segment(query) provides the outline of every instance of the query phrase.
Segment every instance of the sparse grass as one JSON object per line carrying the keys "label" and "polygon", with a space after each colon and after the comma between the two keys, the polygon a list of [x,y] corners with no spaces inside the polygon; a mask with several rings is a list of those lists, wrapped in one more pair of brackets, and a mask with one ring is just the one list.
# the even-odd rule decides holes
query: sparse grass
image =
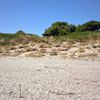
{"label": "sparse grass", "polygon": [[50,55],[53,56],[59,55],[57,53],[57,51],[53,50],[55,51],[51,51]]}
{"label": "sparse grass", "polygon": [[0,33],[0,45],[14,45],[22,43],[20,44],[26,44],[30,42],[31,41],[36,42],[41,41],[40,37],[36,36],[38,35],[31,34],[27,34],[23,35],[17,34],[3,33]]}
{"label": "sparse grass", "polygon": [[27,52],[33,51],[33,48],[27,47],[26,49],[26,53]]}
{"label": "sparse grass", "polygon": [[77,57],[94,57],[99,56],[95,53],[90,53],[86,54],[81,54]]}
{"label": "sparse grass", "polygon": [[39,48],[51,48],[51,46],[46,43],[41,43],[39,46]]}
{"label": "sparse grass", "polygon": [[25,56],[28,57],[43,57],[45,55],[39,52],[34,52],[36,53],[31,52],[27,55]]}
{"label": "sparse grass", "polygon": [[4,50],[0,49],[0,53],[3,53],[3,51]]}
{"label": "sparse grass", "polygon": [[0,33],[0,39],[8,40],[17,38],[19,36],[15,34],[4,33],[6,34]]}
{"label": "sparse grass", "polygon": [[46,49],[45,48],[41,48],[40,51],[42,53],[46,53]]}
{"label": "sparse grass", "polygon": [[73,42],[72,43],[76,41],[79,42],[84,42],[91,41],[100,40],[100,31],[96,31],[92,32],[76,32],[70,33],[67,35],[62,36],[48,37],[43,37],[43,38],[33,34],[27,34],[23,35],[17,34],[12,34],[4,33],[6,34],[0,33],[0,45],[11,45],[24,44],[28,44],[30,41],[40,43],[42,42],[46,44],[45,45],[43,44],[40,45],[40,48],[48,48],[51,46],[48,44],[56,43],[60,43],[64,41],[71,42],[69,43]]}
{"label": "sparse grass", "polygon": [[79,50],[79,52],[82,52],[80,53],[85,52],[84,48],[80,47]]}

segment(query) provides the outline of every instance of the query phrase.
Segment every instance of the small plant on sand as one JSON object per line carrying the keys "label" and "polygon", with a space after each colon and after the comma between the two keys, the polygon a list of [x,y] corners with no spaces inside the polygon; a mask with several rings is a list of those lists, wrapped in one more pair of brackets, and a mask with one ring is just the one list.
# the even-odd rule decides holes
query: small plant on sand
{"label": "small plant on sand", "polygon": [[53,56],[58,55],[57,52],[58,51],[53,50],[55,51],[51,51],[50,55]]}
{"label": "small plant on sand", "polygon": [[79,50],[79,52],[85,52],[84,48],[80,47]]}
{"label": "small plant on sand", "polygon": [[46,53],[46,49],[42,48],[40,50],[41,53]]}

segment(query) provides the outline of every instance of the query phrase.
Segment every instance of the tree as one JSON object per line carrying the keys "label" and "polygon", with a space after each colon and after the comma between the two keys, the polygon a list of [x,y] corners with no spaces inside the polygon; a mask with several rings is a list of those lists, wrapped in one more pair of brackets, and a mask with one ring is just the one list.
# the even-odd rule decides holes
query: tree
{"label": "tree", "polygon": [[21,30],[18,31],[14,34],[19,35],[26,35],[24,34],[26,33]]}
{"label": "tree", "polygon": [[91,20],[93,21],[90,21],[77,27],[77,31],[82,31],[80,32],[85,31],[95,31],[100,29],[100,22],[98,21],[97,21]]}
{"label": "tree", "polygon": [[66,35],[71,32],[75,31],[75,26],[74,25],[70,25],[66,22],[56,22],[52,24],[50,28],[49,26],[48,30],[47,28],[43,34],[43,36],[55,36],[62,35]]}
{"label": "tree", "polygon": [[70,26],[70,32],[75,32],[76,30],[76,26],[72,24]]}

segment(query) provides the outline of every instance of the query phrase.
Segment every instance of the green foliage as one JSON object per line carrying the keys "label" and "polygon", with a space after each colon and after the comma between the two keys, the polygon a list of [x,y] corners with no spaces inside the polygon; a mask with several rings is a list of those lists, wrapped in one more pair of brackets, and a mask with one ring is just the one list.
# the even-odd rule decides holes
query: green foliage
{"label": "green foliage", "polygon": [[70,27],[70,32],[75,32],[76,30],[76,26],[71,24]]}
{"label": "green foliage", "polygon": [[90,21],[84,24],[80,25],[77,27],[77,31],[83,32],[84,31],[95,31],[100,29],[100,22],[99,21],[95,21],[93,20],[91,21]]}
{"label": "green foliage", "polygon": [[18,31],[14,34],[21,36],[26,35],[26,33],[21,30]]}
{"label": "green foliage", "polygon": [[19,31],[14,34],[6,33],[0,33],[0,45],[16,45],[22,43],[22,44],[26,44],[30,42],[31,41],[35,42],[40,41],[40,37],[36,35],[32,34],[27,34],[22,31]]}
{"label": "green foliage", "polygon": [[[43,34],[43,36],[54,36],[53,38],[58,41],[58,40],[61,41],[69,40],[76,41],[84,41],[92,38],[93,39],[99,39],[100,41],[100,31],[97,30],[100,30],[100,23],[99,21],[95,21],[93,20],[88,22],[87,22],[84,24],[76,26],[71,24],[69,24],[66,22],[59,22],[59,21],[54,23],[48,28],[47,28]],[[34,34],[32,34],[26,33],[21,30],[17,31],[15,34],[5,33],[7,34],[0,33],[0,45],[6,45],[11,44],[15,45],[19,43],[29,43],[30,41],[39,42],[44,41],[43,38],[41,38],[38,36]]]}
{"label": "green foliage", "polygon": [[100,40],[100,31],[95,31],[89,32],[91,31],[87,31],[83,32],[74,32],[70,34],[63,36],[58,36],[54,37],[54,40],[57,41],[77,41],[81,42],[85,41],[83,42],[90,40]]}
{"label": "green foliage", "polygon": [[49,26],[48,30],[47,28],[43,34],[43,36],[55,36],[62,35],[66,35],[71,32],[74,32],[75,30],[75,26],[74,25],[70,25],[66,22],[56,22],[52,24],[50,28]]}
{"label": "green foliage", "polygon": [[8,40],[13,39],[14,39],[18,36],[17,35],[8,33],[3,34],[5,33],[0,33],[0,39]]}
{"label": "green foliage", "polygon": [[93,31],[100,30],[100,22],[99,21],[95,21],[94,20],[87,22],[84,24],[76,26],[71,24],[69,24],[66,22],[56,22],[51,25],[52,26],[45,30],[45,32],[43,34],[43,36],[61,36],[71,34],[73,32],[80,32]]}

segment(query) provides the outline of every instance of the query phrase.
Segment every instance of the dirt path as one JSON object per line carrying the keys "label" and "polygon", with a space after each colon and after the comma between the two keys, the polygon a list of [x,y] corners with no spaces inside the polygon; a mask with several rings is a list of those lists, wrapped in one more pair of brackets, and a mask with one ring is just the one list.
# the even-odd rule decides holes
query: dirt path
{"label": "dirt path", "polygon": [[100,61],[89,61],[81,60],[63,59],[55,57],[45,58],[47,57],[34,59],[30,58],[26,58],[8,57],[1,57],[0,60],[0,100],[100,100]]}

